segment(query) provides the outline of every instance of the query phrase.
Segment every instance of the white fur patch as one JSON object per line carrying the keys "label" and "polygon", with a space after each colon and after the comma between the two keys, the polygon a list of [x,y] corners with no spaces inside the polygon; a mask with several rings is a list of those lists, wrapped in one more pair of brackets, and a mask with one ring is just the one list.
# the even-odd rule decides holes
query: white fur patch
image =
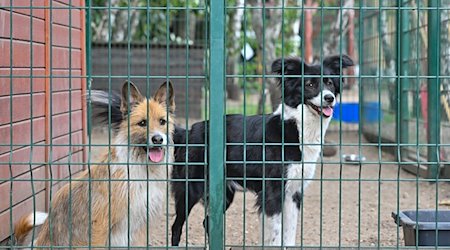
{"label": "white fur patch", "polygon": [[295,201],[293,199],[293,195],[286,193],[286,194],[283,206],[283,242],[285,246],[295,246],[296,241],[296,236],[298,220],[298,216],[299,210],[297,209],[297,205]]}
{"label": "white fur patch", "polygon": [[[42,225],[46,220],[48,218],[48,214],[44,212],[36,211],[38,212],[32,213],[27,217],[27,223],[28,223],[34,227]],[[35,244],[37,240],[35,236],[35,239],[33,240],[33,244]],[[29,248],[23,248],[26,250],[31,249]],[[27,245],[30,246],[31,246],[31,242]],[[37,235],[37,230],[36,233]],[[35,230],[34,228],[33,230]]]}
{"label": "white fur patch", "polygon": [[[301,104],[295,109],[284,104],[284,120],[294,119],[297,125],[297,129],[299,133],[300,150],[302,153],[302,163],[289,165],[287,171],[287,178],[285,190],[285,200],[283,206],[283,244],[287,246],[291,246],[295,245],[295,241],[298,221],[298,210],[296,204],[293,200],[293,196],[296,192],[303,193],[314,176],[316,167],[316,163],[319,157],[323,140],[331,118],[326,118],[318,115],[306,105]],[[321,101],[324,95],[332,93],[329,90],[325,90],[312,101],[314,105],[322,106]],[[273,114],[282,115],[282,105],[281,104]],[[275,229],[276,225],[271,227]],[[318,98],[319,104],[316,103]]]}
{"label": "white fur patch", "polygon": [[[281,244],[281,214],[276,214],[272,216],[265,216],[263,219],[264,213],[261,213],[260,216],[261,227],[259,228],[263,228],[263,232],[260,236],[264,235],[264,245],[267,246],[280,246]],[[264,227],[262,227],[263,221],[264,223]]]}
{"label": "white fur patch", "polygon": [[[284,120],[294,119],[297,125],[297,129],[299,133],[299,139],[300,145],[299,147],[302,152],[302,161],[304,165],[309,164],[313,164],[315,169],[315,165],[320,153],[321,149],[321,145],[326,131],[331,120],[331,118],[326,118],[318,115],[310,109],[308,105],[301,104],[295,109],[290,107],[284,104]],[[276,115],[281,115],[282,111],[282,106],[281,103],[274,113]],[[297,163],[292,165],[298,165]],[[305,165],[305,169],[307,168]],[[301,177],[301,175],[297,177]]]}
{"label": "white fur patch", "polygon": [[327,95],[332,95],[334,98],[334,100],[331,106],[334,106],[336,102],[336,99],[334,94],[329,90],[326,89],[322,91],[316,96],[310,100],[311,103],[319,107],[324,106],[323,104],[325,104],[328,102],[323,98]]}
{"label": "white fur patch", "polygon": [[36,226],[41,225],[44,223],[48,216],[48,214],[44,212],[41,212],[37,211],[37,212],[30,214],[27,219],[29,224],[32,225]]}
{"label": "white fur patch", "polygon": [[[127,136],[119,132],[115,139],[114,143],[122,146],[116,146],[116,152],[117,162],[125,164],[111,166],[111,171],[116,171],[120,169],[126,169],[125,173],[130,175],[124,177],[130,180],[130,196],[131,196],[129,208],[129,218],[124,218],[112,231],[111,246],[122,246],[133,245],[136,241],[135,237],[141,228],[147,224],[147,219],[151,225],[157,217],[164,211],[164,207],[167,203],[166,198],[168,184],[165,182],[169,178],[173,160],[173,146],[166,148],[166,161],[159,164],[147,164],[148,161],[147,156],[142,150],[134,150],[128,146]],[[156,132],[153,134],[159,134],[163,137],[164,145],[167,145],[167,136],[162,133]],[[133,163],[133,165],[127,166],[127,162]],[[130,235],[130,242],[128,242],[128,235]],[[146,178],[150,181],[141,181]],[[136,163],[142,163],[137,166]]]}

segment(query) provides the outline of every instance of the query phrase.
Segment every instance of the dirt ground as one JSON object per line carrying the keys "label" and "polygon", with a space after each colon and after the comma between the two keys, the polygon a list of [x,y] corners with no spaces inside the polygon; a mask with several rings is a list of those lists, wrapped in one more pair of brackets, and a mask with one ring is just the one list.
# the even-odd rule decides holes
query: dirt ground
{"label": "dirt ground", "polygon": [[[350,143],[358,143],[358,132],[344,132],[342,136],[342,146],[337,155],[333,157],[323,159],[323,164],[319,163],[316,172],[315,179],[305,191],[298,228],[297,244],[305,246],[347,246],[351,247],[364,246],[390,246],[403,245],[403,234],[402,229],[398,229],[391,216],[392,211],[422,208],[435,208],[437,200],[450,199],[450,183],[432,183],[423,181],[399,168],[397,164],[379,163],[380,162],[395,162],[393,155],[380,151],[378,147],[372,146],[345,146]],[[235,201],[226,213],[226,245],[257,245],[260,236],[258,215],[254,206],[255,196],[249,192],[238,192]],[[198,204],[193,210],[189,218],[188,231],[188,236],[183,232],[181,245],[186,246],[186,238],[189,246],[205,246],[205,234],[202,224],[205,212],[202,205]],[[169,216],[161,216],[161,220],[153,225],[150,233],[153,246],[162,246],[170,243],[170,225],[174,219],[173,206],[173,200],[169,199]],[[362,154],[367,158],[366,163],[362,165],[338,164],[341,154],[358,153],[360,149]],[[339,142],[339,133],[333,132],[328,135],[330,139]],[[94,138],[93,142],[99,141]],[[363,137],[362,143],[366,142]]]}

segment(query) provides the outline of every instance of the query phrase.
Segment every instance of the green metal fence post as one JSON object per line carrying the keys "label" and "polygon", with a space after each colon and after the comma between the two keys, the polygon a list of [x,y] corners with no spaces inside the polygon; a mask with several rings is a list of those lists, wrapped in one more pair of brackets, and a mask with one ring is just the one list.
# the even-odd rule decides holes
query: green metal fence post
{"label": "green metal fence post", "polygon": [[400,39],[399,43],[399,54],[400,58],[397,58],[398,71],[400,76],[399,81],[400,93],[397,95],[400,100],[400,106],[398,110],[400,111],[398,120],[400,123],[400,130],[398,130],[400,133],[399,137],[400,141],[399,144],[400,162],[406,155],[406,146],[403,146],[408,143],[409,139],[409,116],[408,103],[409,79],[404,77],[408,76],[408,69],[409,53],[410,51],[409,46],[410,42],[409,35],[409,10],[401,7],[407,6],[408,0],[402,0],[399,4],[400,9],[399,14],[398,23],[399,29],[397,33],[397,39]]}
{"label": "green metal fence post", "polygon": [[[86,82],[87,86],[86,91],[89,98],[91,95],[91,79],[92,73],[91,68],[91,41],[92,43],[91,28],[92,4],[91,0],[86,0],[85,4],[86,26],[86,71]],[[91,124],[90,120],[91,114],[91,105],[89,101],[87,104],[87,117],[88,117],[86,126],[88,130],[88,145],[85,145],[85,150],[88,150],[87,157],[87,164],[85,167],[89,174],[88,176],[90,177],[91,172],[92,147],[92,143]],[[91,247],[91,235],[92,229],[90,226],[88,229],[89,241],[88,239],[89,250]],[[91,192],[89,192],[88,199],[88,204],[92,204],[92,199]],[[89,210],[88,216],[88,220],[92,222],[92,214]],[[91,190],[91,182],[89,182],[89,190]]]}
{"label": "green metal fence post", "polygon": [[[91,41],[92,39],[90,30],[91,28],[91,0],[86,0],[85,3],[85,18],[86,24],[85,22],[86,28],[85,26],[86,32],[86,49],[85,47],[86,53],[86,76],[82,76],[82,77],[86,77],[87,90],[89,93],[90,97],[91,83]],[[91,137],[91,119],[89,119],[90,115],[90,105],[88,108],[88,116],[86,127],[87,125],[88,135],[90,139]]]}
{"label": "green metal fence post", "polygon": [[224,120],[225,109],[224,109],[225,67],[225,5],[224,0],[212,0],[209,2],[210,14],[209,30],[210,34],[209,49],[209,81],[210,95],[209,100],[210,104],[209,149],[209,243],[210,249],[222,249],[224,245],[224,159],[224,135],[225,131]]}
{"label": "green metal fence post", "polygon": [[440,86],[440,81],[439,77],[440,69],[440,48],[439,44],[440,38],[440,13],[438,8],[439,4],[439,0],[429,0],[428,3],[430,9],[428,11],[428,65],[428,119],[427,121],[428,125],[428,142],[427,159],[430,163],[428,169],[428,177],[433,179],[438,178],[439,172],[438,159],[439,161],[439,149],[438,145],[440,141],[440,98],[439,94]]}

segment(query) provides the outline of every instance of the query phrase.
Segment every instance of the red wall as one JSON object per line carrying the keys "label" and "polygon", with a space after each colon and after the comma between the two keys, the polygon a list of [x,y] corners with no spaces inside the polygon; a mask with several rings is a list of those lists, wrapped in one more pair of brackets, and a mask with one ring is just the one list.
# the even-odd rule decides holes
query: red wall
{"label": "red wall", "polygon": [[[69,176],[68,160],[73,174],[83,168],[85,153],[82,146],[86,139],[86,115],[83,97],[85,89],[85,31],[84,10],[79,8],[84,6],[83,0],[14,0],[11,9],[10,0],[0,0],[0,201],[0,242],[10,235],[10,218],[14,222],[23,215],[32,211],[34,202],[37,210],[46,211],[48,207],[50,185],[58,185],[58,180]],[[42,179],[54,179],[51,183]],[[30,3],[35,8],[30,11]],[[35,186],[33,194],[31,185]],[[13,182],[11,191],[11,177]]]}

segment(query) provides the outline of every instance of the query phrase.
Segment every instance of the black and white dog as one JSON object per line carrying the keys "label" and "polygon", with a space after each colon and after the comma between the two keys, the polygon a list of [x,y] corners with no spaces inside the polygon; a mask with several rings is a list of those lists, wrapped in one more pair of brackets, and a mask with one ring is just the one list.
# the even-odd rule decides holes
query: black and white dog
{"label": "black and white dog", "polygon": [[[226,194],[226,209],[232,203],[237,186],[244,186],[244,178],[247,178],[245,188],[256,193],[257,197],[256,205],[259,209],[261,220],[264,214],[264,227],[263,240],[265,245],[279,246],[282,244],[288,246],[295,245],[299,209],[302,201],[303,191],[307,187],[314,175],[324,136],[330,122],[337,96],[340,91],[340,81],[341,69],[354,65],[352,59],[345,55],[341,56],[327,56],[321,64],[308,65],[299,58],[288,58],[275,60],[272,65],[273,72],[285,76],[278,78],[281,85],[284,78],[284,101],[273,114],[252,116],[230,115],[226,116],[226,175],[228,179]],[[172,226],[172,245],[179,245],[183,225],[193,206],[204,198],[205,186],[204,178],[207,174],[207,168],[201,164],[174,165],[172,174],[174,179],[190,179],[187,184],[183,181],[172,182],[172,190],[175,200],[176,218]],[[204,147],[196,144],[204,144],[207,140],[208,122],[200,122],[193,125],[188,132],[188,153],[185,147],[176,147],[175,154],[175,162],[186,162],[186,152],[190,163],[206,163]],[[183,129],[178,128],[175,134],[174,143],[184,144],[186,139]],[[242,146],[244,141],[250,145]],[[244,129],[244,119],[246,124]],[[262,161],[266,162],[263,166]]]}

